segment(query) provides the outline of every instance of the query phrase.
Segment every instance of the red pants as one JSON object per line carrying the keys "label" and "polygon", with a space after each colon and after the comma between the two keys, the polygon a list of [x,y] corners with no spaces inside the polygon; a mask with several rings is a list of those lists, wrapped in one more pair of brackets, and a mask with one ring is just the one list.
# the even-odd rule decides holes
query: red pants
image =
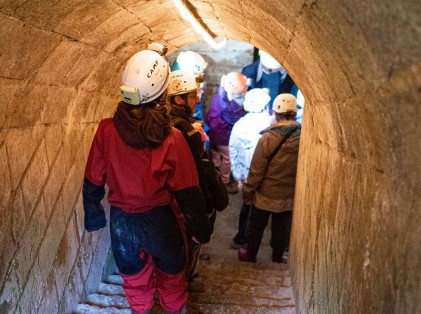
{"label": "red pants", "polygon": [[178,214],[169,206],[161,206],[144,213],[127,213],[111,205],[110,220],[110,226],[111,244],[115,261],[117,266],[124,281],[123,286],[128,301],[132,309],[139,313],[145,313],[153,307],[155,291],[159,293],[161,306],[168,312],[179,312],[185,305],[187,301],[187,281],[185,280],[186,252],[185,237],[180,227]]}
{"label": "red pants", "polygon": [[185,279],[185,271],[174,275],[166,274],[155,267],[152,257],[144,253],[141,258],[146,262],[142,271],[134,275],[121,275],[124,280],[123,287],[128,301],[132,309],[139,313],[143,313],[152,308],[154,300],[155,290],[156,288],[158,291],[161,305],[166,310],[172,312],[178,312],[184,307],[187,302],[188,295],[187,292],[187,282]]}

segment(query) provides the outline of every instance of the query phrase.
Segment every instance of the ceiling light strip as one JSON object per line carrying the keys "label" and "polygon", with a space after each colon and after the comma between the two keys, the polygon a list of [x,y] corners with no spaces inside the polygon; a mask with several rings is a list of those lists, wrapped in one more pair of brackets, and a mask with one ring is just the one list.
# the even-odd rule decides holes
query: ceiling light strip
{"label": "ceiling light strip", "polygon": [[211,36],[197,20],[191,12],[185,5],[181,0],[172,0],[174,4],[177,8],[179,11],[182,18],[187,20],[193,27],[196,32],[202,37],[205,42],[213,48],[215,49],[219,49],[223,48],[226,44],[227,40],[225,39],[222,41],[218,43]]}

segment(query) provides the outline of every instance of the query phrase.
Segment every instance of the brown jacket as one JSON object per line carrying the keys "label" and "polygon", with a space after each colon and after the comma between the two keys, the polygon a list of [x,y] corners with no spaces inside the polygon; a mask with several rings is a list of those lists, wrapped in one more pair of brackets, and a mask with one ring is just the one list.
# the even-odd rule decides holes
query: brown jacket
{"label": "brown jacket", "polygon": [[[274,124],[265,130],[263,135],[259,141],[253,156],[247,180],[243,187],[243,194],[245,199],[254,199],[253,203],[257,208],[277,213],[285,211],[291,211],[293,208],[293,204],[296,176],[299,145],[300,133],[300,125],[294,121],[283,121]],[[268,163],[269,157],[286,133],[291,128],[295,129],[272,160]]]}

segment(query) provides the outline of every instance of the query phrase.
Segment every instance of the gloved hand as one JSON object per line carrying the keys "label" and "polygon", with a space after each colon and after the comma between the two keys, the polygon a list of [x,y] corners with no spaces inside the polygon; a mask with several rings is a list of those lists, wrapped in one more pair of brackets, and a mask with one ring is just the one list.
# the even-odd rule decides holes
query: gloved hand
{"label": "gloved hand", "polygon": [[249,205],[253,203],[254,199],[254,192],[253,194],[249,193],[245,193],[243,190],[243,202],[245,205]]}
{"label": "gloved hand", "polygon": [[252,202],[251,199],[243,198],[243,204],[246,205],[251,205]]}
{"label": "gloved hand", "polygon": [[205,201],[201,189],[197,186],[192,186],[175,192],[177,203],[183,213],[186,227],[188,234],[194,236],[197,241],[203,244],[209,242],[211,233],[208,216],[207,218],[206,214],[206,210]]}
{"label": "gloved hand", "polygon": [[[101,229],[105,227],[107,222],[104,210],[102,208],[102,211],[95,211],[93,216],[92,213],[89,215],[85,212],[84,222],[85,226],[85,229],[89,232],[93,232]],[[99,205],[102,207],[101,203]]]}
{"label": "gloved hand", "polygon": [[105,194],[104,186],[96,185],[91,182],[86,178],[84,178],[83,189],[83,203],[85,215],[84,219],[85,229],[89,232],[100,230],[106,226],[106,218],[103,206],[100,202],[103,198]]}

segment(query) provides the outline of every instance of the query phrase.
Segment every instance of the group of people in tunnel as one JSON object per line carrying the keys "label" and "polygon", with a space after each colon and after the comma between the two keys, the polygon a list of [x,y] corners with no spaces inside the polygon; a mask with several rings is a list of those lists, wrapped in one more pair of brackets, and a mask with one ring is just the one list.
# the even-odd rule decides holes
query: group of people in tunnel
{"label": "group of people in tunnel", "polygon": [[83,202],[85,214],[85,229],[89,232],[100,230],[108,224],[102,203],[107,185],[110,208],[110,235],[112,252],[123,281],[123,288],[133,313],[151,313],[156,291],[165,313],[185,313],[189,289],[194,291],[197,262],[202,244],[209,242],[213,231],[217,212],[228,207],[228,194],[243,191],[243,204],[240,210],[238,232],[230,245],[237,249],[239,261],[255,262],[265,228],[272,216],[272,262],[285,262],[285,254],[288,250],[301,123],[296,122],[297,110],[296,86],[283,67],[269,55],[261,51],[259,61],[243,68],[242,72],[231,72],[223,76],[217,93],[213,98],[209,110],[205,115],[203,103],[204,74],[207,64],[203,57],[192,51],[181,52],[172,70],[166,56],[166,47],[154,42],[144,50],[138,52],[129,59],[122,73],[121,99],[112,118],[105,119],[100,122],[92,143],[86,166],[83,187]]}

